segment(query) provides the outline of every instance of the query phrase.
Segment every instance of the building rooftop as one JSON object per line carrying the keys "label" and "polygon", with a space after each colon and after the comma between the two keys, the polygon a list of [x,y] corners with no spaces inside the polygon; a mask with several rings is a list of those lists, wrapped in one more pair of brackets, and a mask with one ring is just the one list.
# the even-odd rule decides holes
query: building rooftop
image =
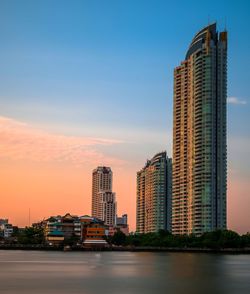
{"label": "building rooftop", "polygon": [[187,60],[197,49],[201,48],[202,44],[203,44],[207,37],[207,33],[210,32],[211,39],[215,40],[217,39],[216,24],[216,22],[205,27],[196,34],[191,43],[186,54],[186,55],[185,59]]}

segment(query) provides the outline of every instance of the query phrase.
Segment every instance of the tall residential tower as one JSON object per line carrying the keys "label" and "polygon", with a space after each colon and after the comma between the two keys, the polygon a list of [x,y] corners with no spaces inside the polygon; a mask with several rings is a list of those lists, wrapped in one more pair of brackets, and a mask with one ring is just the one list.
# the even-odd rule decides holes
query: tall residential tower
{"label": "tall residential tower", "polygon": [[226,133],[226,109],[227,87],[227,31],[217,33],[216,24],[210,24],[195,35],[188,49],[185,60],[174,70],[174,100],[173,143],[173,183],[172,206],[172,233],[177,234],[194,234],[199,235],[205,232],[220,229],[226,229],[226,205],[227,183],[227,156]]}
{"label": "tall residential tower", "polygon": [[105,225],[115,225],[116,209],[116,200],[115,193],[112,192],[112,172],[110,167],[101,166],[96,168],[93,172],[92,177],[92,216],[104,221]]}
{"label": "tall residential tower", "polygon": [[160,230],[171,230],[171,182],[172,166],[171,159],[167,157],[166,152],[162,152],[155,155],[152,159],[147,161],[145,166],[137,174],[137,208],[136,231],[139,233],[158,232]]}

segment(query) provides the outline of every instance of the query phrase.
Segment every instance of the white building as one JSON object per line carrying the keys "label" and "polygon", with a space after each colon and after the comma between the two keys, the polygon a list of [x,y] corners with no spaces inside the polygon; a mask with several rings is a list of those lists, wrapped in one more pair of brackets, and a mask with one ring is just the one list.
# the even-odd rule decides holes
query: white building
{"label": "white building", "polygon": [[103,214],[102,210],[102,206],[101,204],[103,200],[102,199],[102,193],[105,192],[112,192],[112,172],[110,167],[100,166],[93,170],[92,177],[92,216],[98,218],[98,219],[102,219],[102,214]]}
{"label": "white building", "polygon": [[110,167],[100,166],[93,170],[92,177],[92,216],[99,219],[103,221],[105,225],[113,226],[116,222],[116,206],[117,208],[116,200],[116,196],[114,192],[112,192],[113,173]]}
{"label": "white building", "polygon": [[10,224],[8,223],[8,219],[0,219],[0,236],[1,234],[4,238],[8,238],[12,236],[13,232],[13,228],[12,224]]}
{"label": "white building", "polygon": [[107,192],[101,192],[100,191],[99,196],[101,200],[100,204],[101,206],[101,212],[100,219],[103,220],[105,225],[114,226],[116,221],[116,206],[117,208],[115,193],[106,191]]}

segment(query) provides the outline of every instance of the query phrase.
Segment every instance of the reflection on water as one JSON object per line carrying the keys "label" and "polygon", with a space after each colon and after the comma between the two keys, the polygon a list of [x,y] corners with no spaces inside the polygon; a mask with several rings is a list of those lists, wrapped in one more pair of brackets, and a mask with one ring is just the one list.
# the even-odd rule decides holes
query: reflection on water
{"label": "reflection on water", "polygon": [[152,294],[183,293],[188,294],[205,293],[250,293],[250,255],[231,255],[180,253],[147,253],[125,252],[47,252],[25,251],[0,251],[0,294],[15,294],[21,293],[30,294],[65,294],[95,294],[99,293],[122,294]]}

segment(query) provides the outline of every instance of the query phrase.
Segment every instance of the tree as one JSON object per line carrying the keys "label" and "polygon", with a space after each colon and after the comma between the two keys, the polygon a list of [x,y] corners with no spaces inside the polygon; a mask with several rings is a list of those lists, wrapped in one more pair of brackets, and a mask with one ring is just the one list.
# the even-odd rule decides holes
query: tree
{"label": "tree", "polygon": [[241,243],[241,238],[236,232],[229,230],[216,230],[216,231],[205,233],[201,236],[200,241],[201,239],[201,245],[202,245],[209,248],[235,248],[240,247]]}
{"label": "tree", "polygon": [[250,234],[249,232],[241,236],[241,246],[244,247],[250,247]]}
{"label": "tree", "polygon": [[44,241],[44,234],[43,229],[30,227],[26,227],[22,232],[18,234],[18,243],[23,244],[42,244]]}
{"label": "tree", "polygon": [[111,239],[111,243],[115,245],[125,245],[126,241],[126,236],[122,231],[118,230],[118,231],[114,233],[113,237]]}

